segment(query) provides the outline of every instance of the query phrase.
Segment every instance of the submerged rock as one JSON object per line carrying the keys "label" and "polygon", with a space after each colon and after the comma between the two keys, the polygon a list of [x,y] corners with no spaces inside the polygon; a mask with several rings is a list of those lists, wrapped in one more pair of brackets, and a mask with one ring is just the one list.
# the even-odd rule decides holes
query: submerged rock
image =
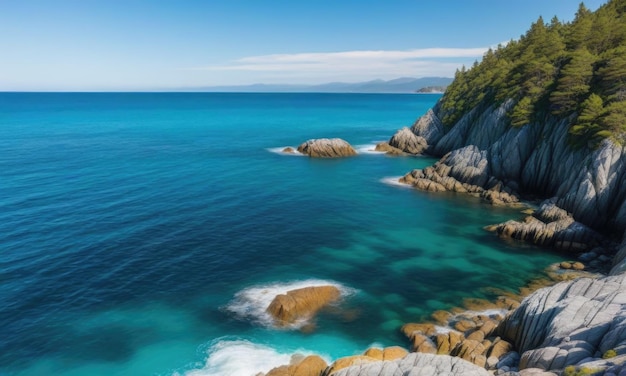
{"label": "submerged rock", "polygon": [[309,140],[303,143],[297,148],[298,152],[308,155],[312,157],[330,158],[352,156],[357,154],[356,150],[346,141],[338,138],[329,139],[325,138],[320,139],[315,139]]}
{"label": "submerged rock", "polygon": [[288,291],[287,293],[276,296],[268,307],[267,312],[275,319],[275,323],[279,326],[284,326],[296,323],[297,321],[306,320],[312,317],[322,308],[338,300],[340,296],[339,288],[329,285],[327,286],[314,286]]}

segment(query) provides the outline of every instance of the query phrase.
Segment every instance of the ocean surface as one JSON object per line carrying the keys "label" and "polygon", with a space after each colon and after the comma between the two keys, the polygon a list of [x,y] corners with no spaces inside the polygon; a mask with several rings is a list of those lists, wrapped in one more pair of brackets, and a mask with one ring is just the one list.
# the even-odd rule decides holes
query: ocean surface
{"label": "ocean surface", "polygon": [[[506,243],[481,227],[521,215],[516,210],[491,207],[464,195],[430,194],[391,184],[392,178],[433,163],[435,159],[422,157],[390,157],[370,151],[376,142],[387,139],[399,128],[410,125],[438,100],[439,95],[147,93],[0,93],[0,371],[0,375],[191,375],[248,376],[288,362],[292,353],[318,353],[328,360],[359,353],[373,344],[409,346],[398,330],[403,323],[423,319],[433,311],[458,305],[463,297],[491,297],[487,288],[495,286],[513,290],[539,275],[546,265],[561,258],[539,248]],[[319,316],[312,326],[274,329],[264,310],[274,295],[300,286],[331,283],[341,288],[342,301]],[[280,149],[319,137],[342,137],[361,151],[357,157],[327,160],[281,154]]]}

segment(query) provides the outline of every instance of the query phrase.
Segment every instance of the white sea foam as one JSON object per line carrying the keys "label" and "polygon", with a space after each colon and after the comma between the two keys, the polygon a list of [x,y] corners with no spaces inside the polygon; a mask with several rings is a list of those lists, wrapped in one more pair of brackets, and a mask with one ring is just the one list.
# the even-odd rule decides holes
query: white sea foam
{"label": "white sea foam", "polygon": [[403,183],[402,183],[398,180],[403,176],[396,176],[394,177],[386,177],[381,179],[380,181],[385,184],[399,187],[404,188],[411,188],[411,185]]}
{"label": "white sea foam", "polygon": [[385,154],[385,152],[381,151],[377,151],[375,150],[376,144],[365,144],[363,145],[356,145],[355,147],[356,151],[360,154]]}
{"label": "white sea foam", "polygon": [[446,334],[454,330],[447,326],[443,326],[435,325],[435,332],[438,334]]}
{"label": "white sea foam", "polygon": [[[296,281],[281,283],[276,283],[254,286],[245,289],[235,294],[234,298],[224,309],[233,313],[238,317],[242,319],[250,320],[261,325],[269,327],[273,326],[273,318],[265,311],[277,295],[284,294],[291,290],[314,286],[322,286],[331,285],[337,287],[340,291],[341,297],[345,297],[354,293],[356,291],[333,281],[310,279],[312,280]],[[294,324],[290,329],[296,329],[302,326],[305,321]]]}
{"label": "white sea foam", "polygon": [[[188,371],[184,373],[184,376],[253,376],[260,372],[265,373],[278,366],[289,364],[292,356],[292,353],[282,353],[270,347],[254,343],[244,340],[218,340],[215,344],[210,347],[207,353],[208,357],[203,368]],[[294,352],[305,356],[313,353],[305,350],[298,350]],[[180,376],[180,374],[174,374],[174,376]]]}
{"label": "white sea foam", "polygon": [[[297,151],[297,147],[287,146],[281,146],[283,147],[268,148],[266,149],[267,151],[281,155],[290,156],[305,156],[305,154],[303,154]],[[293,148],[294,152],[292,153],[284,152],[283,150],[288,147]]]}

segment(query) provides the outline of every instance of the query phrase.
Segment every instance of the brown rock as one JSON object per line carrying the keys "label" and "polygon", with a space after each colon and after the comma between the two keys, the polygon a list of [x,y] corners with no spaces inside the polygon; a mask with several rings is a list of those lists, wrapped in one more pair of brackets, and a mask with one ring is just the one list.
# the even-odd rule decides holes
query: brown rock
{"label": "brown rock", "polygon": [[364,353],[364,355],[381,361],[383,360],[383,350],[379,348],[368,348]]}
{"label": "brown rock", "polygon": [[473,359],[471,361],[475,364],[480,367],[486,367],[487,359],[488,358],[484,355],[480,354],[479,355],[475,355]]}
{"label": "brown rock", "polygon": [[468,320],[459,320],[461,321],[457,321],[454,325],[454,329],[455,329],[461,332],[465,332],[469,330],[473,329],[476,327],[476,323],[472,321]]}
{"label": "brown rock", "polygon": [[283,153],[291,153],[291,154],[295,153],[295,150],[294,149],[290,147],[287,147],[282,150]]}
{"label": "brown rock", "polygon": [[565,262],[565,261],[560,263],[560,267],[563,269],[570,269],[572,268],[572,264],[569,262]]}
{"label": "brown rock", "polygon": [[275,323],[279,326],[283,326],[291,324],[298,320],[307,319],[315,315],[323,307],[339,299],[340,292],[335,286],[314,286],[288,291],[287,294],[283,294],[276,296],[267,309],[267,312],[275,319]]}
{"label": "brown rock", "polygon": [[[451,354],[461,358],[469,361],[474,362],[477,356],[482,355],[486,350],[481,342],[465,339],[460,345],[456,351]],[[485,360],[486,363],[486,357]]]}
{"label": "brown rock", "polygon": [[339,138],[329,139],[324,138],[322,139],[315,139],[309,140],[301,144],[297,149],[300,153],[309,155],[311,157],[330,158],[352,156],[357,154],[356,150],[347,142]]}
{"label": "brown rock", "polygon": [[404,358],[408,353],[407,350],[398,346],[390,346],[392,347],[388,347],[383,350],[383,360],[388,361]]}
{"label": "brown rock", "polygon": [[435,326],[433,324],[423,323],[408,323],[402,326],[401,330],[410,340],[414,334],[418,332],[423,334],[427,336],[433,336],[436,332]]}
{"label": "brown rock", "polygon": [[482,342],[485,338],[485,336],[483,332],[479,330],[475,330],[466,337],[469,340],[473,340],[478,342]]}
{"label": "brown rock", "polygon": [[583,263],[579,262],[574,262],[572,265],[572,269],[577,270],[584,270],[585,267]]}
{"label": "brown rock", "polygon": [[412,348],[414,352],[426,353],[437,354],[437,350],[436,346],[430,339],[430,338],[418,332],[419,333],[415,333],[412,339],[413,344]]}
{"label": "brown rock", "polygon": [[513,349],[512,345],[508,342],[499,338],[497,338],[494,342],[490,349],[489,348],[488,355],[490,357],[494,357],[499,358],[503,356],[505,354],[509,352]]}
{"label": "brown rock", "polygon": [[446,187],[441,184],[437,182],[427,179],[415,179],[412,184],[416,188],[420,190],[431,192],[442,192],[446,191]]}
{"label": "brown rock", "polygon": [[493,320],[489,319],[488,319],[484,321],[484,323],[479,329],[484,335],[485,338],[490,336],[496,328],[497,326],[497,322]]}
{"label": "brown rock", "polygon": [[443,310],[437,310],[431,314],[431,318],[441,325],[447,325],[448,322],[452,315],[450,312]]}
{"label": "brown rock", "polygon": [[448,333],[450,344],[450,352],[453,352],[460,344],[465,338],[463,334],[458,332],[452,331]]}
{"label": "brown rock", "polygon": [[468,310],[477,311],[483,311],[489,309],[496,308],[496,305],[488,300],[484,299],[474,298],[466,298],[462,301],[463,306]]}
{"label": "brown rock", "polygon": [[360,355],[355,355],[357,356],[352,356],[341,358],[337,360],[322,373],[326,376],[330,375],[335,372],[341,369],[353,366],[379,361],[378,359],[372,358],[368,356]]}
{"label": "brown rock", "polygon": [[381,142],[376,145],[375,150],[375,151],[384,152],[387,154],[392,155],[406,155],[408,154],[399,149],[390,145],[386,142]]}
{"label": "brown rock", "polygon": [[449,354],[451,349],[450,346],[450,338],[449,334],[445,334],[441,333],[437,334],[435,338],[435,342],[437,347],[437,354],[441,355],[445,355]]}
{"label": "brown rock", "polygon": [[326,363],[321,357],[314,355],[308,356],[296,364],[282,366],[272,369],[265,376],[320,376],[327,367]]}

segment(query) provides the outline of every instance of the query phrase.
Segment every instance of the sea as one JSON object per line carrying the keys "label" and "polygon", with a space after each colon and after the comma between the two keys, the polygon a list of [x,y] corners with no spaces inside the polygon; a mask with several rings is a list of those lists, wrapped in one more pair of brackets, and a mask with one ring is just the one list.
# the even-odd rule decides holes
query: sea
{"label": "sea", "polygon": [[[459,305],[464,297],[494,298],[492,287],[512,291],[539,276],[548,264],[562,260],[560,256],[540,248],[503,241],[482,227],[522,216],[519,209],[493,207],[466,195],[420,192],[397,183],[397,178],[413,169],[426,167],[437,160],[429,157],[392,157],[373,151],[375,143],[389,139],[398,128],[409,126],[441,98],[438,94],[207,93],[0,93],[0,375],[110,375],[251,376],[288,362],[293,354],[319,354],[329,362],[343,356],[358,354],[372,346],[410,346],[399,330],[403,323],[427,319],[433,311]],[[341,300],[306,324],[275,328],[265,309],[275,295],[300,287],[333,284],[341,290]],[[311,138],[338,137],[352,143],[360,154],[340,159],[317,159],[281,152]]]}

